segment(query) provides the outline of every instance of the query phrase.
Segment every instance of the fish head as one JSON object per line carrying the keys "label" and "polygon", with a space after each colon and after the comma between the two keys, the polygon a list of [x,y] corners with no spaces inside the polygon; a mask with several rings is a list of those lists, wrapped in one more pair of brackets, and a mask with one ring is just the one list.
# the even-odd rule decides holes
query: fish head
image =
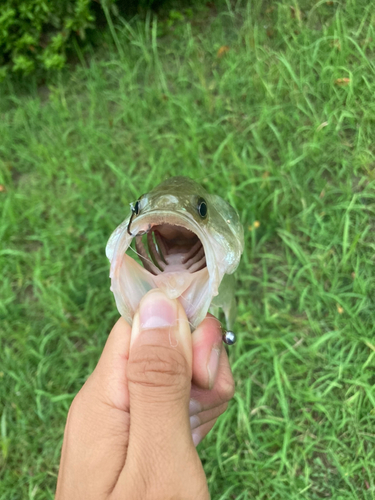
{"label": "fish head", "polygon": [[[171,298],[177,298],[182,304],[193,329],[205,318],[213,297],[217,295],[219,286],[224,275],[233,273],[238,265],[243,249],[243,229],[236,210],[218,196],[210,194],[196,182],[186,177],[174,177],[165,181],[148,193],[143,195],[132,205],[129,217],[112,233],[106,248],[106,253],[111,263],[111,288],[114,294],[119,312],[130,324],[142,297],[152,288],[160,288]],[[139,262],[133,259],[137,254]],[[135,239],[135,249],[131,246]]]}

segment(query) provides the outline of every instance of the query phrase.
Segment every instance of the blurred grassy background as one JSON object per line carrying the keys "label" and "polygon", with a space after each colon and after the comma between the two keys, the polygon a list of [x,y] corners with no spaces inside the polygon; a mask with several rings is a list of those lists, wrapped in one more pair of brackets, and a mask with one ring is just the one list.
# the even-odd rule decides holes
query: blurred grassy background
{"label": "blurred grassy background", "polygon": [[0,267],[3,275],[0,284],[0,381],[0,500],[53,499],[66,414],[72,399],[95,366],[109,332],[118,315],[111,292],[104,248],[111,231],[125,218],[131,201],[164,179],[175,174],[188,175],[238,208],[245,228],[246,249],[238,272],[238,344],[229,350],[237,389],[229,409],[199,448],[213,499],[375,499],[375,423],[374,250],[375,14],[372,4],[364,0],[329,1],[228,2],[203,6],[192,16],[181,13],[168,29],[150,15],[146,21],[125,22],[104,37],[102,51],[85,56],[71,72],[39,87],[32,79],[19,85],[6,81],[1,85],[0,120]]}

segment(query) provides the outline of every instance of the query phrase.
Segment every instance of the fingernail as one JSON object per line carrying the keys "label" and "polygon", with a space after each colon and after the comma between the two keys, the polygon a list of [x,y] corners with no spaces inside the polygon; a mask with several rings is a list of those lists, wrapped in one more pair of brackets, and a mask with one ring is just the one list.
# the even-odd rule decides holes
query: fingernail
{"label": "fingernail", "polygon": [[140,317],[140,326],[141,330],[144,330],[156,328],[162,328],[175,326],[177,321],[177,307],[176,303],[168,298],[164,293],[159,290],[153,290],[145,295],[143,299],[141,300],[139,313]]}
{"label": "fingernail", "polygon": [[195,447],[197,447],[200,442],[202,438],[200,435],[200,433],[196,432],[192,432],[192,436],[193,442]]}
{"label": "fingernail", "polygon": [[214,346],[212,349],[207,365],[208,376],[209,380],[209,389],[213,388],[216,377],[218,371],[219,363],[219,359],[221,350],[219,346]]}
{"label": "fingernail", "polygon": [[200,418],[196,415],[194,415],[190,417],[190,425],[191,429],[194,429],[200,426]]}
{"label": "fingernail", "polygon": [[189,406],[189,414],[190,416],[195,415],[201,412],[202,411],[202,407],[201,403],[194,399],[190,399]]}

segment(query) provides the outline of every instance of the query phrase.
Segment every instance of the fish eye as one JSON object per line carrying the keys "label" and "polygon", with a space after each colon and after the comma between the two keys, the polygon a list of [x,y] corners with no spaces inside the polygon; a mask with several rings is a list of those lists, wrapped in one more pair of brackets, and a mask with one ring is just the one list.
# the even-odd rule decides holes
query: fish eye
{"label": "fish eye", "polygon": [[199,198],[198,201],[197,209],[199,214],[202,219],[206,218],[207,214],[207,205],[206,201],[202,198]]}

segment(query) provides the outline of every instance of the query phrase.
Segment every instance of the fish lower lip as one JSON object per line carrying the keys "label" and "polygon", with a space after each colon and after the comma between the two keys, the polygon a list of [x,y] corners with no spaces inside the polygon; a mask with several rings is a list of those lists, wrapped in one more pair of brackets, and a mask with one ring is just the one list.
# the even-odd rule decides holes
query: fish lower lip
{"label": "fish lower lip", "polygon": [[152,226],[148,231],[139,231],[135,238],[135,248],[137,253],[140,258],[145,269],[154,275],[171,272],[185,272],[194,273],[206,267],[206,258],[204,248],[201,241],[195,233],[185,227],[175,224],[163,223]]}

